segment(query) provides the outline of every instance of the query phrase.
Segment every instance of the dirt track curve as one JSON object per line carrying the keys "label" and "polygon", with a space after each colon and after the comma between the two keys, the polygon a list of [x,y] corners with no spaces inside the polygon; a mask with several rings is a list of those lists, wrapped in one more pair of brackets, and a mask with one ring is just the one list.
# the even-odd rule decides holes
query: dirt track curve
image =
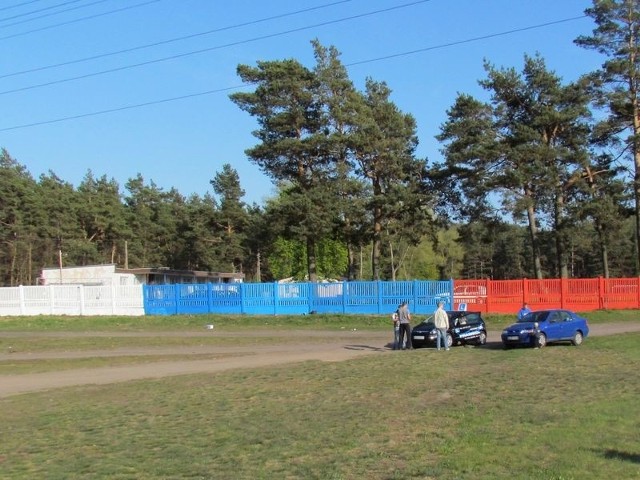
{"label": "dirt track curve", "polygon": [[[0,352],[0,362],[41,359],[85,358],[131,356],[207,355],[207,359],[165,361],[108,367],[64,370],[44,373],[7,375],[0,375],[0,398],[21,394],[71,386],[108,384],[128,381],[198,373],[214,373],[234,369],[258,367],[315,360],[331,362],[347,360],[364,355],[389,353],[390,332],[348,331],[283,331],[280,338],[287,338],[286,343],[258,346],[233,346],[233,333],[212,332],[202,333],[169,332],[164,335],[183,336],[213,335],[229,337],[229,346],[209,346],[146,348],[127,348],[112,350],[101,350],[36,354]],[[640,331],[640,323],[617,323],[619,324],[591,325],[590,336],[600,336]],[[496,346],[500,343],[499,332],[489,332],[488,344]],[[0,332],[0,339],[30,335],[16,332]],[[310,335],[323,338],[320,343],[306,341]],[[53,333],[52,336],[81,336],[84,334],[64,333]],[[269,336],[278,336],[278,332],[268,332]],[[136,336],[132,333],[120,336]],[[210,357],[219,354],[219,359]],[[109,332],[108,336],[119,336]]]}

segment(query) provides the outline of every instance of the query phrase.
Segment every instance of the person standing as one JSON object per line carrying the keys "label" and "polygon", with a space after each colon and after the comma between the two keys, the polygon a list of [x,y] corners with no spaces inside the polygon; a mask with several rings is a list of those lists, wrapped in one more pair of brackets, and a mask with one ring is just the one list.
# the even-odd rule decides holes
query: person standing
{"label": "person standing", "polygon": [[400,306],[398,310],[399,326],[399,332],[398,347],[403,349],[412,349],[411,332],[410,322],[411,320],[411,316],[407,302],[405,300]]}
{"label": "person standing", "polygon": [[520,320],[526,315],[531,312],[531,310],[526,302],[525,302],[522,307],[519,311],[517,315],[517,319]]}
{"label": "person standing", "polygon": [[[393,346],[393,350],[395,350],[399,349],[400,345],[399,341],[400,335],[399,336],[400,327],[398,310],[397,309],[392,315],[392,319],[394,335]],[[398,309],[401,307],[399,305]]]}
{"label": "person standing", "polygon": [[449,327],[449,320],[448,315],[444,309],[444,302],[438,302],[438,307],[434,314],[434,321],[436,329],[437,337],[436,343],[438,352],[441,348],[441,344],[444,349],[448,351],[449,347],[447,343],[447,331]]}

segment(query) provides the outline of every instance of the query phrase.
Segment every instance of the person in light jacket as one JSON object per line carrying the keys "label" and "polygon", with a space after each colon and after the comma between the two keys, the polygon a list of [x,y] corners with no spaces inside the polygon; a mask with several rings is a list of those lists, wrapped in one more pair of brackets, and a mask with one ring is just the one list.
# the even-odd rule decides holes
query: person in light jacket
{"label": "person in light jacket", "polygon": [[408,349],[412,349],[411,330],[410,322],[411,320],[411,315],[409,309],[408,304],[405,300],[400,306],[398,310],[399,323],[400,325],[398,346],[403,350]]}
{"label": "person in light jacket", "polygon": [[434,314],[434,321],[437,332],[437,338],[436,343],[438,352],[441,348],[441,344],[444,349],[448,351],[449,347],[447,343],[447,331],[449,327],[449,322],[448,315],[444,309],[444,302],[439,302],[436,310]]}

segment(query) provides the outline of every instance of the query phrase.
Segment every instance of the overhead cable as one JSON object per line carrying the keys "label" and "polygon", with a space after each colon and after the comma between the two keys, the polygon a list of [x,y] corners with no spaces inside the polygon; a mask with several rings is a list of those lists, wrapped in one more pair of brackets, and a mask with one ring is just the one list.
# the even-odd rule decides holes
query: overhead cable
{"label": "overhead cable", "polygon": [[261,36],[197,50],[183,53],[161,58],[100,71],[66,78],[9,90],[0,91],[0,95],[4,95],[54,85],[116,72],[182,58],[230,47],[286,35],[311,29],[344,22],[412,6],[430,1],[431,0],[420,0],[405,4],[333,20]]}
{"label": "overhead cable", "polygon": [[[56,123],[111,113],[165,103],[234,90],[249,87],[252,84],[244,84],[235,86],[201,92],[175,97],[152,101],[100,111],[93,112],[26,124],[18,125],[10,127],[0,128],[0,132],[8,131]],[[422,52],[464,44],[535,29],[542,28],[585,18],[587,16],[583,15],[545,23],[472,38],[424,48],[375,58],[361,61],[353,62],[344,66],[350,66],[371,63],[397,57],[405,56]]]}
{"label": "overhead cable", "polygon": [[3,11],[15,8],[34,3],[36,3],[43,0],[31,0],[29,1],[23,2],[21,3],[3,7],[0,8],[0,11]]}
{"label": "overhead cable", "polygon": [[56,123],[77,119],[100,115],[138,108],[165,103],[181,100],[218,93],[239,89],[247,86],[247,84],[246,84],[222,88],[175,97],[125,106],[104,110],[60,118],[56,119],[0,129],[0,132],[24,128]]}
{"label": "overhead cable", "polygon": [[44,66],[2,75],[0,77],[3,78],[70,65],[130,52],[158,46],[220,32],[257,24],[286,17],[317,10],[353,1],[354,0],[341,0],[327,4],[263,18],[229,26],[219,28],[166,40],[115,51],[55,64]]}
{"label": "overhead cable", "polygon": [[76,3],[83,0],[68,0],[68,1],[39,9],[28,12],[24,12],[13,16],[4,18],[0,18],[0,22],[4,22],[10,20],[35,14],[45,11],[50,10],[71,4]]}
{"label": "overhead cable", "polygon": [[[84,8],[98,4],[103,3],[111,0],[96,0],[94,2],[66,9],[53,12],[17,22],[12,23],[0,26],[0,28],[4,28],[21,24],[36,20],[47,17],[57,15],[71,11],[80,9]],[[73,2],[67,2],[69,3],[73,3],[80,0],[73,0]]]}
{"label": "overhead cable", "polygon": [[[162,0],[150,0],[145,2],[116,9],[71,20],[34,29],[0,37],[0,40],[4,40],[26,35],[33,33],[51,29],[96,18],[136,8],[161,1]],[[31,70],[36,72],[37,69]],[[15,74],[5,75],[10,76]]]}

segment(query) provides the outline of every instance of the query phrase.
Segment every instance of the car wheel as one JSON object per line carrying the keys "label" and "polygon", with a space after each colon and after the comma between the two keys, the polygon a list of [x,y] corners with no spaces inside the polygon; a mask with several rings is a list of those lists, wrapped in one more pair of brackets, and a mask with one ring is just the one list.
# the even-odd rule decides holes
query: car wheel
{"label": "car wheel", "polygon": [[482,331],[479,336],[477,342],[478,345],[485,345],[487,340],[487,336],[486,332]]}
{"label": "car wheel", "polygon": [[537,339],[537,345],[535,345],[539,348],[542,348],[546,346],[547,342],[547,338],[545,334],[544,333],[540,333]]}
{"label": "car wheel", "polygon": [[582,344],[583,342],[583,336],[581,332],[580,331],[576,331],[571,341],[571,342],[574,346],[578,346]]}
{"label": "car wheel", "polygon": [[453,346],[453,338],[451,334],[447,333],[446,340],[446,347],[449,348]]}

